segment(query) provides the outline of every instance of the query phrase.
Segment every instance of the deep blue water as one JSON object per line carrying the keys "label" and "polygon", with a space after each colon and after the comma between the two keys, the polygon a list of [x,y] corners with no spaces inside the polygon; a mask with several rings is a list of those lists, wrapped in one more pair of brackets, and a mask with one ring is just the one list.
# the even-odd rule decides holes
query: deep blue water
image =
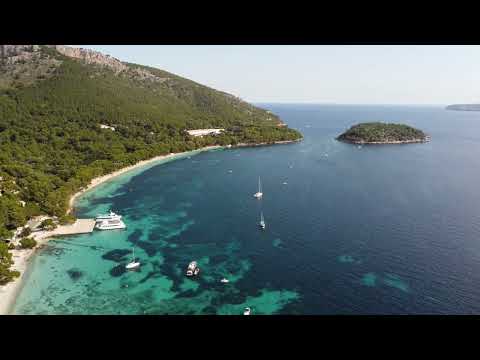
{"label": "deep blue water", "polygon": [[[129,228],[123,232],[102,232],[50,241],[48,247],[37,255],[15,308],[16,313],[240,314],[245,306],[251,306],[255,314],[480,314],[480,157],[480,113],[448,111],[438,106],[367,106],[262,104],[305,135],[303,142],[294,144],[215,151],[187,157],[119,178],[86,195],[78,204],[78,217],[87,217],[112,207],[123,215]],[[338,142],[333,139],[351,125],[365,121],[400,122],[420,128],[431,136],[431,142],[422,144],[357,146]],[[143,268],[136,273],[122,271],[134,243]],[[183,271],[190,260],[199,260],[202,270],[197,280],[186,280]],[[262,178],[264,197],[260,202],[252,196],[257,187],[258,175]],[[263,233],[257,226],[262,209],[268,227]],[[232,280],[229,284],[218,283],[225,276]]]}

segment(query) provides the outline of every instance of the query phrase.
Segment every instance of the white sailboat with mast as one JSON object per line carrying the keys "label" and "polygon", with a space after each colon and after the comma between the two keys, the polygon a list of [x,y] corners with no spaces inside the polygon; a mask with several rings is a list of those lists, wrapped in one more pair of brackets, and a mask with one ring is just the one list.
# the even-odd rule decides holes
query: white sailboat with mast
{"label": "white sailboat with mast", "polygon": [[255,198],[260,199],[263,195],[262,189],[261,186],[261,181],[259,176],[258,189],[258,190],[254,195]]}
{"label": "white sailboat with mast", "polygon": [[133,246],[132,253],[132,261],[126,265],[126,269],[130,270],[133,269],[138,268],[140,266],[140,262],[137,261],[136,263],[135,259],[134,248]]}
{"label": "white sailboat with mast", "polygon": [[266,226],[263,215],[263,212],[261,212],[261,219],[259,223],[259,225],[261,229],[265,229]]}

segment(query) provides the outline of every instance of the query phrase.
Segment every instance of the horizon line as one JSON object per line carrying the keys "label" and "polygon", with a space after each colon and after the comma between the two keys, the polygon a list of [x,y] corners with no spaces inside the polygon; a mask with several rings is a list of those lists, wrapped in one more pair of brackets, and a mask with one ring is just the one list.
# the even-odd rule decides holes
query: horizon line
{"label": "horizon line", "polygon": [[370,106],[374,105],[379,106],[385,105],[392,106],[413,106],[411,105],[418,106],[446,106],[456,104],[476,104],[474,103],[447,103],[449,104],[441,103],[351,103],[329,102],[320,102],[294,101],[296,102],[290,101],[252,101],[249,103],[256,104],[289,104],[296,105],[294,104],[303,105],[363,105]]}

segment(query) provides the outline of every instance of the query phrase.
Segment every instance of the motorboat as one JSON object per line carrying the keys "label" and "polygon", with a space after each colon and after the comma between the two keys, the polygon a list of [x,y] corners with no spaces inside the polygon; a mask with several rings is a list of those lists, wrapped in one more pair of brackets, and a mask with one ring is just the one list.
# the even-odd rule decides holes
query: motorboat
{"label": "motorboat", "polygon": [[222,283],[229,283],[229,280],[225,278],[224,278],[219,281]]}
{"label": "motorboat", "polygon": [[198,275],[199,271],[200,273],[200,269],[198,266],[196,261],[191,261],[187,268],[186,275],[190,277]]}
{"label": "motorboat", "polygon": [[251,309],[250,307],[246,307],[244,311],[243,315],[250,315],[251,313]]}

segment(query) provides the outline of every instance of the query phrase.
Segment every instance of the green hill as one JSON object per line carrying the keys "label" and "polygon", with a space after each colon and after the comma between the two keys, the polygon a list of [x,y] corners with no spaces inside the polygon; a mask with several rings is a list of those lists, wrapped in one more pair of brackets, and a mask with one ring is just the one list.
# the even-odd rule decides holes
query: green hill
{"label": "green hill", "polygon": [[[31,216],[44,213],[61,217],[66,213],[68,198],[95,177],[157,155],[196,149],[207,145],[270,142],[299,139],[302,134],[285,126],[277,116],[232,96],[158,69],[127,63],[98,53],[46,46],[6,46],[2,47],[0,67],[0,198],[0,240],[9,237],[10,231],[23,224]],[[216,137],[191,138],[184,130],[196,128],[226,128],[225,133]],[[115,131],[100,128],[100,123],[115,127]]]}

